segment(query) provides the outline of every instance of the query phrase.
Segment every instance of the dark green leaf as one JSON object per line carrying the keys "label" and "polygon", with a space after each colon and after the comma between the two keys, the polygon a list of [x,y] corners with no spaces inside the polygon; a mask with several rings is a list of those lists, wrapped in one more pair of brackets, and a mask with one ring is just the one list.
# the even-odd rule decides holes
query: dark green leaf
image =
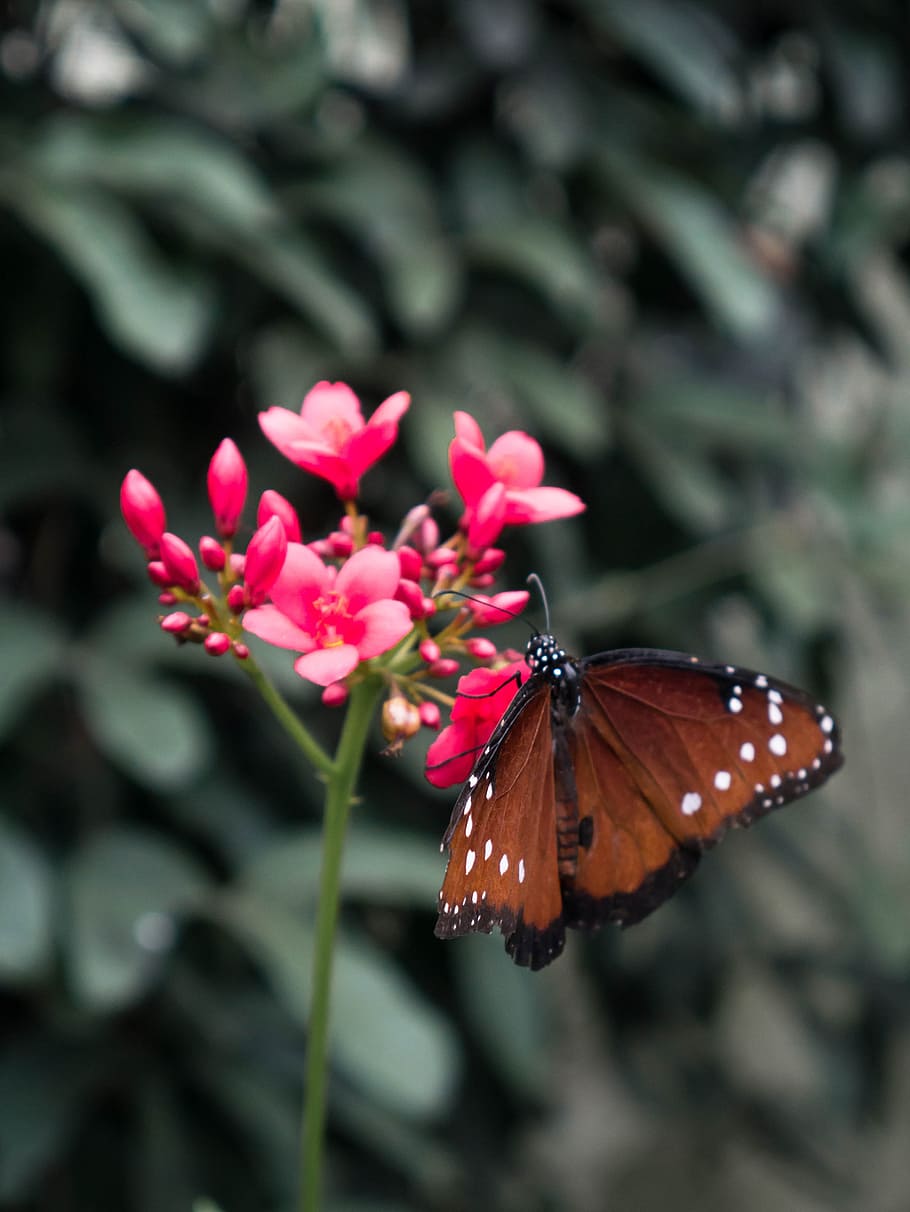
{"label": "dark green leaf", "polygon": [[13,983],[40,976],[47,967],[51,953],[54,888],[52,872],[48,861],[35,844],[24,834],[0,818],[0,978]]}
{"label": "dark green leaf", "polygon": [[58,625],[50,618],[43,617],[36,611],[29,611],[6,604],[0,611],[0,667],[3,673],[0,683],[0,737],[10,733],[23,718],[30,700],[45,689],[52,680],[67,675],[65,639]]}

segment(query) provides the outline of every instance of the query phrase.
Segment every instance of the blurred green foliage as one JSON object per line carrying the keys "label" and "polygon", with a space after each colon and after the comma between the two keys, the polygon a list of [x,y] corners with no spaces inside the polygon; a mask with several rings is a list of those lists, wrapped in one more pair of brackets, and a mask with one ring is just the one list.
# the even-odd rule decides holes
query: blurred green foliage
{"label": "blurred green foliage", "polygon": [[[572,486],[591,506],[584,518],[514,535],[506,574],[513,588],[534,568],[549,586],[558,631],[577,652],[647,642],[754,665],[818,689],[844,716],[848,768],[823,792],[725,845],[667,907],[633,931],[578,940],[541,975],[515,969],[496,937],[439,944],[431,934],[448,800],[422,782],[419,752],[369,764],[350,839],[335,997],[327,1207],[333,1212],[484,1209],[896,1210],[910,1200],[910,814],[907,807],[910,650],[910,176],[905,5],[645,0],[275,0],[49,0],[0,5],[0,242],[4,272],[0,437],[0,744],[0,1204],[18,1211],[284,1212],[293,1206],[321,791],[229,665],[174,646],[154,627],[155,599],[115,510],[121,474],[137,465],[161,488],[177,532],[205,531],[204,466],[222,435],[241,443],[257,490],[275,486],[299,504],[308,537],[335,523],[331,490],[288,466],[258,436],[257,409],[296,403],[319,376],[347,379],[371,407],[399,387],[414,393],[399,449],[365,480],[364,505],[384,527],[446,480],[452,409],[472,411],[488,435],[522,426],[547,445],[549,481]],[[314,730],[330,740],[338,719],[284,675]]]}

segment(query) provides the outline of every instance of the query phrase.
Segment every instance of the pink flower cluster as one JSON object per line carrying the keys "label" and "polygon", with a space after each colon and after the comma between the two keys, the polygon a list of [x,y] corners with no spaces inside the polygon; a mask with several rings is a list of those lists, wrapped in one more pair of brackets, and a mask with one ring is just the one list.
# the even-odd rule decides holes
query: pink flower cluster
{"label": "pink flower cluster", "polygon": [[[200,538],[197,556],[187,542],[167,530],[164,505],[154,486],[136,469],[126,474],[121,491],[121,508],[128,528],[146,552],[149,576],[160,591],[161,605],[178,608],[160,617],[160,627],[182,641],[201,642],[209,653],[248,659],[247,635],[297,654],[293,668],[302,677],[322,687],[325,704],[343,703],[353,679],[381,676],[389,687],[382,723],[392,751],[422,726],[440,727],[439,702],[454,703],[437,682],[458,672],[464,659],[480,666],[461,679],[448,726],[429,749],[428,778],[440,787],[462,780],[527,671],[519,656],[472,631],[507,621],[526,606],[527,592],[489,592],[506,554],[496,544],[505,528],[570,516],[585,509],[577,495],[541,484],[545,462],[539,445],[522,431],[506,432],[487,449],[478,423],[466,413],[457,412],[449,464],[464,505],[457,530],[443,542],[430,505],[414,506],[390,544],[357,507],[361,477],[391,448],[410,400],[406,392],[394,393],[364,422],[357,396],[346,384],[321,382],[306,395],[299,413],[273,407],[259,415],[264,435],[294,464],[330,482],[346,510],[332,533],[306,543],[294,505],[274,490],[263,491],[257,510],[257,524],[242,555],[236,548],[248,491],[247,466],[233,441],[224,438],[208,466],[207,488],[217,534]],[[208,586],[199,564],[218,582]]]}

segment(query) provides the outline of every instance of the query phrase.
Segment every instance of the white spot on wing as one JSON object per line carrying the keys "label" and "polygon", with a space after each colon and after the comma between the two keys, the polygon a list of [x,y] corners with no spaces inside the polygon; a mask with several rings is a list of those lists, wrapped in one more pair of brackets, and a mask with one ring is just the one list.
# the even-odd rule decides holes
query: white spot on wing
{"label": "white spot on wing", "polygon": [[473,826],[473,819],[470,815],[466,821],[465,828],[465,836],[468,837],[471,835]]}
{"label": "white spot on wing", "polygon": [[494,793],[493,785],[492,780],[487,786],[485,795],[487,800],[491,799]]}
{"label": "white spot on wing", "polygon": [[728,701],[727,706],[729,711],[735,714],[741,712],[743,708],[742,700],[734,695]]}
{"label": "white spot on wing", "polygon": [[820,727],[824,733],[829,734],[833,731],[834,723],[832,717],[829,715],[825,715],[820,722]]}
{"label": "white spot on wing", "polygon": [[698,811],[702,804],[702,798],[697,792],[687,792],[683,797],[681,803],[681,809],[684,815],[691,815]]}
{"label": "white spot on wing", "polygon": [[768,705],[768,717],[771,724],[777,726],[781,724],[783,720],[783,714],[780,708],[776,702],[770,701]]}
{"label": "white spot on wing", "polygon": [[488,860],[492,852],[492,842],[489,838],[485,843],[484,852],[484,859]]}
{"label": "white spot on wing", "polygon": [[787,744],[786,739],[782,734],[778,733],[772,736],[768,744],[769,750],[777,756],[782,756],[786,754],[787,750]]}
{"label": "white spot on wing", "polygon": [[463,815],[467,815],[470,813],[472,805],[472,797],[473,796],[469,795],[466,800],[464,809],[463,810]]}
{"label": "white spot on wing", "polygon": [[474,849],[468,849],[465,864],[465,875],[469,874],[474,864],[476,856]]}
{"label": "white spot on wing", "polygon": [[499,868],[500,875],[503,876],[507,872],[509,865],[509,861],[507,855],[503,854],[500,861]]}
{"label": "white spot on wing", "polygon": [[768,683],[767,677],[762,674],[758,674],[755,679],[755,683],[756,687],[761,688],[767,687]]}
{"label": "white spot on wing", "polygon": [[749,741],[745,741],[740,748],[740,758],[746,762],[752,762],[755,757],[755,749],[753,743]]}
{"label": "white spot on wing", "polygon": [[725,770],[718,770],[714,777],[714,785],[718,790],[725,791],[729,789],[731,785],[731,776],[729,772]]}
{"label": "white spot on wing", "polygon": [[519,883],[523,883],[525,878],[525,867],[524,860],[520,858],[518,866],[518,875]]}

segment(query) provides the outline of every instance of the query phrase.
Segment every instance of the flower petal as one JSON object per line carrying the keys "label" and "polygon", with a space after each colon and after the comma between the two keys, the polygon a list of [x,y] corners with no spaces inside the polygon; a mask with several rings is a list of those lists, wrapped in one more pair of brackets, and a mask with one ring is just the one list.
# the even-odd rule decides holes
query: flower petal
{"label": "flower petal", "polygon": [[359,663],[358,649],[351,645],[346,644],[333,647],[317,649],[300,657],[294,664],[295,672],[301,677],[311,681],[320,686],[327,686],[346,677]]}
{"label": "flower petal", "polygon": [[243,618],[244,630],[272,645],[298,652],[308,652],[314,647],[314,640],[308,633],[299,627],[285,614],[272,604],[267,604],[247,611]]}
{"label": "flower petal", "polygon": [[471,772],[476,755],[473,749],[473,731],[456,723],[446,727],[430,745],[426,757],[425,777],[432,785],[442,788],[463,782]]}
{"label": "flower petal", "polygon": [[379,405],[367,423],[368,427],[372,426],[390,424],[396,425],[409,407],[411,400],[409,393],[405,391],[399,391],[390,396]]}
{"label": "flower petal", "polygon": [[518,491],[509,491],[507,495],[506,525],[537,523],[572,516],[584,511],[586,507],[585,503],[576,495],[563,489],[550,487],[542,487]]}
{"label": "flower petal", "polygon": [[311,443],[317,438],[311,427],[305,423],[299,415],[283,407],[274,406],[258,414],[260,427],[267,438],[280,452],[290,459],[295,460],[291,450],[295,443]]}
{"label": "flower petal", "polygon": [[459,438],[455,438],[450,444],[449,453],[450,468],[455,486],[469,509],[475,506],[484,494],[495,481],[495,477],[489,467],[483,454],[474,447],[464,442]]}
{"label": "flower petal", "polygon": [[493,474],[508,487],[514,489],[535,488],[542,481],[544,469],[544,456],[539,443],[525,432],[516,430],[507,432],[495,440],[487,453],[487,462]]}
{"label": "flower petal", "polygon": [[343,382],[332,383],[327,381],[320,381],[305,396],[301,409],[301,418],[319,434],[321,441],[339,453],[351,434],[363,429],[364,423],[359,400],[351,388]]}
{"label": "flower petal", "polygon": [[348,612],[355,615],[369,603],[393,597],[400,581],[400,564],[396,553],[386,551],[374,545],[368,545],[352,555],[339,570],[334,589],[348,600]]}
{"label": "flower petal", "polygon": [[389,450],[396,440],[398,432],[397,425],[393,423],[384,423],[377,425],[370,424],[348,438],[343,449],[342,454],[346,462],[350,478],[354,483]]}
{"label": "flower petal", "polygon": [[463,411],[455,411],[454,416],[455,434],[457,439],[470,446],[474,447],[482,453],[485,451],[485,445],[481,429],[476,420],[469,414]]}
{"label": "flower petal", "polygon": [[278,578],[271,590],[271,597],[276,606],[291,619],[306,630],[309,623],[313,600],[325,593],[331,586],[331,571],[311,549],[303,544],[289,543],[285,560]]}
{"label": "flower petal", "polygon": [[357,646],[361,659],[368,659],[389,650],[409,633],[413,626],[409,610],[405,604],[399,601],[383,600],[369,604],[359,611],[356,617],[366,628]]}
{"label": "flower petal", "polygon": [[501,533],[507,517],[507,491],[503,484],[496,480],[483,495],[478,503],[468,526],[468,545],[472,553],[479,554],[495,542]]}

